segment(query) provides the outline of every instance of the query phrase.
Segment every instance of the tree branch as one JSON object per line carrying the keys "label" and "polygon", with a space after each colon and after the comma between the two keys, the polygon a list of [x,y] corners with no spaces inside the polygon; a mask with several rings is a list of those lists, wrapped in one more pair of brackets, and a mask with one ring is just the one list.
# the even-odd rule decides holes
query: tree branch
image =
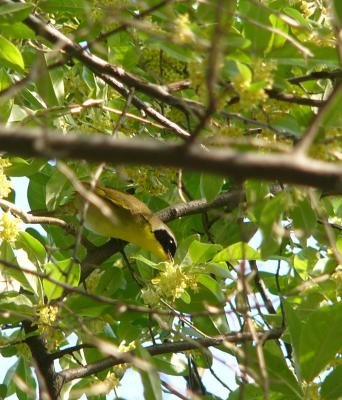
{"label": "tree branch", "polygon": [[341,78],[342,76],[342,70],[335,70],[333,71],[315,71],[305,75],[289,78],[288,81],[292,84],[299,84],[303,82],[314,80],[325,79],[332,79],[330,80]]}
{"label": "tree branch", "polygon": [[71,354],[85,348],[93,348],[94,346],[94,345],[83,343],[85,344],[76,345],[72,347],[67,348],[54,353],[49,354],[48,357],[49,360],[55,360],[63,357],[63,356]]}
{"label": "tree branch", "polygon": [[[111,64],[97,56],[90,53],[53,27],[49,25],[39,17],[35,15],[31,15],[23,21],[38,35],[40,35],[65,51],[68,55],[77,59],[83,63],[98,76],[125,97],[129,96],[129,88],[134,88],[139,91],[156,99],[179,108],[185,112],[192,112],[196,114],[201,114],[198,103],[180,98],[169,93],[166,87],[149,83],[142,80],[136,76],[127,72],[121,67]],[[185,137],[190,135],[188,132],[158,112],[135,96],[132,99],[132,104],[141,109],[151,116],[164,126],[175,131],[180,135]]]}
{"label": "tree branch", "polygon": [[280,101],[297,104],[301,105],[305,105],[313,107],[319,107],[323,106],[326,102],[326,100],[322,100],[303,97],[296,96],[292,94],[284,93],[283,93],[278,90],[273,88],[274,89],[266,89],[265,91],[268,96],[273,99]]}
{"label": "tree branch", "polygon": [[49,358],[49,354],[45,347],[43,342],[40,336],[34,334],[36,327],[29,321],[23,321],[23,326],[27,337],[25,341],[29,347],[31,351],[34,360],[35,360],[37,368],[37,374],[39,377],[39,379],[43,381],[43,386],[47,392],[48,398],[51,400],[58,400],[63,381],[62,377],[55,373],[53,360]]}
{"label": "tree branch", "polygon": [[205,199],[195,200],[186,203],[182,203],[172,206],[168,207],[156,213],[162,221],[167,222],[174,219],[181,217],[198,213],[202,213],[214,208],[225,207],[228,212],[233,210],[238,206],[239,202],[245,198],[244,192],[236,190],[237,191],[228,192],[221,195],[216,198],[211,202],[207,202]]}
{"label": "tree branch", "polygon": [[114,164],[166,166],[199,171],[231,177],[238,180],[243,180],[249,178],[278,181],[314,187],[335,192],[337,194],[342,192],[342,170],[340,166],[308,158],[303,155],[297,157],[292,154],[263,154],[252,152],[240,152],[229,149],[208,149],[196,144],[186,148],[182,145],[161,143],[157,141],[127,140],[122,140],[106,136],[93,136],[71,135],[64,136],[22,128],[4,128],[0,129],[0,150],[16,155],[65,159],[82,159],[98,162],[108,162]]}
{"label": "tree branch", "polygon": [[[168,343],[164,343],[146,347],[146,349],[152,356],[161,354],[181,352],[196,349],[203,347],[207,347],[223,345],[227,342],[232,343],[245,343],[253,340],[252,335],[246,332],[237,332],[229,335],[211,338],[206,338],[194,339]],[[134,352],[127,352],[122,354],[122,357],[115,357],[111,356],[83,367],[76,368],[65,370],[59,373],[59,377],[66,383],[74,379],[82,378],[102,371],[119,364],[125,363],[128,357],[134,355]],[[279,339],[282,334],[282,330],[278,329],[273,329],[275,330],[257,332],[258,339],[262,342],[268,340]]]}

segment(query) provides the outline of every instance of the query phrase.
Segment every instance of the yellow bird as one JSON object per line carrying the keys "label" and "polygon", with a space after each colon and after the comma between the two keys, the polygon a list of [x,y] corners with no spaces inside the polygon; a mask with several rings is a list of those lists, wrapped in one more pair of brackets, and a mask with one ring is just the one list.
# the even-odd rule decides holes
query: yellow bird
{"label": "yellow bird", "polygon": [[[102,236],[120,239],[137,245],[151,252],[158,257],[164,260],[169,260],[173,258],[177,247],[177,243],[174,235],[168,226],[163,223],[145,204],[132,195],[100,186],[96,186],[92,192],[106,203],[111,211],[111,218],[109,218],[97,207],[90,202],[85,217],[85,226],[90,230]],[[85,187],[89,188],[89,184],[84,184]]]}

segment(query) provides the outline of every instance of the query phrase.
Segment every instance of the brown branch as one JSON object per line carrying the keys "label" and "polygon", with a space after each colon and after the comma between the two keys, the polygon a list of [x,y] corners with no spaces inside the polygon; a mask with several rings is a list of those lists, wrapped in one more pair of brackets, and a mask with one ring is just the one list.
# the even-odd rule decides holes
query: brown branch
{"label": "brown branch", "polygon": [[302,97],[296,96],[292,94],[283,93],[278,90],[273,88],[274,89],[266,89],[265,92],[270,98],[280,101],[297,104],[301,105],[305,105],[315,107],[319,107],[323,106],[326,102],[326,100],[313,99],[309,98]]}
{"label": "brown branch", "polygon": [[71,354],[85,348],[93,348],[94,346],[94,345],[83,343],[85,344],[76,345],[72,347],[64,349],[54,353],[49,354],[48,357],[49,360],[55,360],[63,357],[63,356]]}
{"label": "brown branch", "polygon": [[[152,107],[141,100],[138,97],[134,96],[132,98],[132,103],[137,109],[144,111],[148,115],[154,119],[167,129],[173,131],[182,137],[186,138],[190,136],[190,133],[177,124],[167,118]],[[129,90],[119,81],[108,74],[102,73],[96,73],[94,70],[93,72],[105,82],[116,90],[122,95],[126,98],[129,96]],[[131,87],[135,87],[133,84]]]}
{"label": "brown branch", "polygon": [[271,314],[277,314],[277,313],[273,305],[266,292],[266,287],[264,282],[260,276],[256,261],[254,260],[250,260],[249,263],[251,267],[251,269],[254,273],[254,282],[256,286],[256,287],[260,294],[262,298],[266,308],[270,315]]}
{"label": "brown branch", "polygon": [[76,228],[70,224],[58,218],[46,216],[39,216],[31,215],[27,213],[10,202],[4,199],[0,199],[0,207],[6,210],[10,210],[14,214],[20,218],[24,223],[28,224],[53,225],[58,226],[64,229],[69,233],[74,234],[77,232]]}
{"label": "brown branch", "polygon": [[253,126],[259,127],[263,129],[267,129],[275,133],[280,136],[284,136],[288,138],[289,138],[295,142],[298,141],[298,137],[291,132],[284,130],[280,130],[265,122],[260,121],[246,117],[242,115],[239,113],[235,113],[231,112],[221,111],[221,114],[229,119],[236,119]]}
{"label": "brown branch", "polygon": [[223,194],[219,196],[212,201],[208,203],[205,199],[195,200],[186,203],[182,203],[172,206],[168,207],[156,213],[162,221],[167,222],[174,219],[181,217],[198,213],[202,213],[214,208],[224,207],[228,212],[231,211],[237,207],[240,201],[244,199],[244,191],[231,191]]}
{"label": "brown branch", "polygon": [[58,135],[21,128],[4,128],[0,129],[0,150],[15,155],[64,159],[82,159],[98,162],[108,162],[113,164],[166,166],[191,170],[203,171],[214,174],[229,176],[240,181],[249,178],[277,181],[314,187],[335,192],[337,194],[342,192],[342,168],[338,165],[307,158],[306,156],[296,157],[292,154],[264,154],[252,152],[240,152],[229,149],[208,149],[196,144],[187,148],[182,145],[161,143],[157,141],[129,140],[121,140],[106,136]]}
{"label": "brown branch", "polygon": [[161,380],[161,384],[167,389],[169,393],[174,395],[182,400],[189,400],[191,399],[185,396],[177,390],[171,385],[165,381],[163,380]]}
{"label": "brown branch", "polygon": [[[146,349],[152,356],[161,354],[182,352],[184,351],[196,349],[200,347],[206,347],[224,345],[224,343],[245,343],[253,340],[251,333],[244,333],[238,332],[229,335],[210,338],[191,339],[191,341],[186,340],[177,342],[157,344],[157,345],[146,347]],[[135,352],[123,353],[122,357],[107,357],[101,360],[82,367],[65,370],[59,373],[60,378],[66,383],[74,379],[82,378],[126,362],[128,355],[132,356]],[[257,332],[257,336],[260,341],[272,340],[280,338],[282,334],[282,330],[276,329],[274,330]]]}
{"label": "brown branch", "polygon": [[[31,15],[23,21],[38,34],[64,50],[68,55],[77,59],[83,63],[98,76],[120,93],[120,94],[128,98],[130,90],[126,87],[132,88],[161,101],[179,108],[186,112],[192,112],[196,114],[202,114],[197,103],[177,97],[169,93],[165,87],[149,83],[126,71],[121,67],[111,64],[104,60],[90,53],[53,27],[49,25],[39,17],[35,15]],[[169,120],[150,106],[135,96],[132,96],[132,104],[138,108],[144,110],[145,112],[167,128],[172,130],[184,137],[189,136],[188,132],[173,122]]]}
{"label": "brown branch", "polygon": [[36,330],[36,326],[32,325],[30,321],[23,321],[23,326],[25,333],[27,336],[25,341],[31,350],[32,356],[36,364],[37,376],[39,376],[39,380],[42,384],[42,389],[44,389],[44,394],[48,395],[48,400],[58,400],[63,381],[62,377],[55,373],[53,360],[49,358],[49,354],[40,336],[33,334]]}
{"label": "brown branch", "polygon": [[[59,218],[47,216],[38,216],[33,214],[29,214],[22,210],[12,203],[4,199],[0,199],[0,208],[5,210],[9,210],[18,217],[26,224],[52,225],[61,227],[63,229],[68,233],[72,235],[77,235],[77,229],[74,225],[70,224]],[[96,247],[89,240],[82,236],[82,244],[87,248],[88,252]]]}
{"label": "brown branch", "polygon": [[290,78],[287,80],[292,84],[300,84],[300,83],[313,80],[326,79],[334,80],[335,79],[342,78],[342,70],[335,70],[333,71],[315,71],[305,75],[296,77]]}

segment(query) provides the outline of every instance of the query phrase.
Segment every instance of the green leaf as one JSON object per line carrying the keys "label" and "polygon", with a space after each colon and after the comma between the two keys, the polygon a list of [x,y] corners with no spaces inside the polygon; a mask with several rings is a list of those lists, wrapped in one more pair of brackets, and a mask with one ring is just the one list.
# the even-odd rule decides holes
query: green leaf
{"label": "green leaf", "polygon": [[105,272],[102,274],[100,279],[96,288],[96,293],[106,296],[111,297],[117,290],[126,288],[127,284],[124,274],[122,270],[118,268],[106,268]]}
{"label": "green leaf", "polygon": [[299,202],[291,212],[293,219],[293,227],[297,230],[301,230],[304,234],[306,238],[310,236],[315,228],[317,224],[317,218],[316,214],[307,198],[303,200],[303,201]]}
{"label": "green leaf", "polygon": [[187,373],[187,366],[183,359],[181,359],[179,355],[175,353],[171,353],[173,354],[168,354],[156,356],[152,357],[157,370],[163,373],[174,376],[185,376]]}
{"label": "green leaf", "polygon": [[214,274],[217,278],[221,278],[226,279],[226,278],[233,279],[233,277],[228,266],[226,262],[209,262],[207,263],[206,264],[205,269],[208,274]]}
{"label": "green leaf", "polygon": [[226,220],[222,218],[213,224],[211,231],[214,239],[214,243],[220,243],[225,247],[240,241],[242,237],[245,242],[248,242],[253,237],[259,227],[253,222],[247,222],[233,223],[230,219]]}
{"label": "green leaf", "polygon": [[[291,339],[291,345],[293,346],[296,359],[297,362],[299,361],[296,356],[300,354],[300,346],[301,338],[303,334],[303,328],[304,326],[297,312],[292,307],[288,301],[283,301],[284,305],[287,324]],[[297,363],[296,374],[300,374],[299,367]]]}
{"label": "green leaf", "polygon": [[[17,366],[16,371],[16,375],[18,379],[14,379],[14,383],[16,386],[16,394],[19,400],[32,400],[33,396],[35,396],[36,381],[33,376],[33,371],[28,363],[21,357]],[[15,383],[19,381],[18,380],[25,384],[24,389],[22,385]],[[29,387],[30,391],[27,390]]]}
{"label": "green leaf", "polygon": [[[260,27],[260,24],[270,27],[269,20],[269,11],[262,7],[249,1],[242,1],[240,7],[240,9],[242,14],[242,18],[246,16],[243,26],[245,37],[251,41],[251,48],[254,53],[262,55],[264,51],[268,48],[269,42],[273,34],[267,30]],[[255,20],[256,24],[254,22]]]}
{"label": "green leaf", "polygon": [[224,249],[220,252],[214,257],[213,262],[220,262],[225,261],[234,262],[245,259],[248,260],[260,260],[260,256],[259,252],[247,244],[242,242],[238,242]]}
{"label": "green leaf", "polygon": [[22,71],[25,69],[25,66],[23,58],[20,52],[17,47],[5,38],[4,37],[0,35],[0,60],[2,60],[7,63],[15,69]]}
{"label": "green leaf", "polygon": [[244,185],[246,192],[246,196],[247,202],[250,206],[254,206],[257,202],[264,201],[267,197],[269,194],[270,189],[270,185],[268,183],[260,181],[251,180],[247,180]]}
{"label": "green leaf", "polygon": [[260,217],[260,227],[262,231],[263,239],[261,249],[261,253],[263,258],[267,258],[277,252],[281,241],[281,237],[277,232],[277,228],[281,226],[281,219],[282,215],[286,208],[284,208],[288,205],[287,198],[287,193],[283,192],[273,198],[269,200],[263,208]]}
{"label": "green leaf", "polygon": [[217,252],[221,250],[222,246],[218,244],[203,243],[195,239],[190,245],[187,253],[183,261],[184,265],[190,264],[188,265],[195,264],[204,263],[212,259]]}
{"label": "green leaf", "polygon": [[11,3],[7,3],[9,4],[2,4],[0,10],[0,23],[12,23],[23,20],[31,13],[33,9],[33,5],[31,4]]}
{"label": "green leaf", "polygon": [[200,184],[200,188],[201,196],[205,198],[208,202],[211,202],[220,192],[225,180],[223,177],[212,175],[205,174],[201,174]]}
{"label": "green leaf", "polygon": [[97,317],[105,315],[107,313],[113,313],[113,306],[101,304],[97,301],[83,295],[74,294],[71,296],[69,296],[66,305],[78,315],[86,317]]}
{"label": "green leaf", "polygon": [[146,361],[149,365],[148,371],[140,369],[139,370],[144,388],[144,398],[151,400],[162,400],[162,394],[160,378],[153,363],[153,359],[146,349],[145,349],[138,343],[136,350],[136,355]]}
{"label": "green leaf", "polygon": [[295,20],[296,22],[305,27],[307,27],[310,25],[309,21],[305,18],[301,12],[294,8],[289,7],[285,7],[282,11],[289,16]]}
{"label": "green leaf", "polygon": [[46,185],[46,205],[48,210],[55,210],[58,206],[62,204],[62,201],[66,194],[67,189],[71,193],[72,189],[66,176],[57,170],[51,175],[51,176]]}
{"label": "green leaf", "polygon": [[333,370],[324,380],[321,387],[321,392],[320,392],[323,399],[328,400],[339,400],[341,399],[342,389],[342,365],[336,366]]}
{"label": "green leaf", "polygon": [[40,241],[35,238],[27,232],[21,231],[16,241],[16,247],[24,249],[28,253],[29,257],[34,263],[41,264],[45,262],[47,256],[46,251],[44,247],[40,242]]}
{"label": "green leaf", "polygon": [[5,384],[0,384],[0,399],[5,399],[7,396],[7,385]]}
{"label": "green leaf", "polygon": [[299,139],[301,136],[301,129],[298,123],[297,119],[290,115],[285,115],[287,116],[278,117],[273,119],[271,124],[273,128],[274,128],[281,132],[288,133],[292,134],[293,135]]}
{"label": "green leaf", "polygon": [[342,87],[340,87],[337,91],[333,98],[330,100],[328,105],[324,112],[320,126],[325,128],[327,129],[336,127],[340,127],[342,123],[342,117],[340,113],[339,112],[339,107],[341,103],[342,99]]}
{"label": "green leaf", "polygon": [[197,282],[201,283],[204,286],[210,291],[214,294],[214,295],[220,302],[224,302],[224,296],[222,291],[222,287],[219,285],[218,281],[211,277],[211,276],[204,274],[199,274],[197,277]]}
{"label": "green leaf", "polygon": [[250,68],[245,64],[236,60],[229,60],[229,61],[226,66],[227,68],[227,73],[229,70],[229,74],[231,78],[235,78],[240,79],[246,82],[251,82],[252,80],[252,72]]}
{"label": "green leaf", "polygon": [[[71,258],[61,261],[57,261],[53,263],[49,263],[45,265],[45,271],[50,277],[59,281],[75,287],[78,286],[79,281],[80,277],[80,265],[76,263],[75,264]],[[44,280],[43,283],[45,294],[50,301],[59,297],[63,294],[63,288],[47,280]]]}
{"label": "green leaf", "polygon": [[341,1],[337,0],[333,0],[333,7],[335,18],[335,19],[337,23],[340,28],[342,27],[342,6]]}
{"label": "green leaf", "polygon": [[[6,96],[5,99],[1,101],[0,102],[0,122],[4,123],[7,122],[7,121],[10,116],[12,109],[14,101],[14,100],[10,98],[6,101]],[[0,91],[1,91],[9,87],[12,83],[12,81],[9,75],[4,68],[0,68]]]}
{"label": "green leaf", "polygon": [[[243,394],[242,398],[244,397],[249,400],[264,400],[264,394],[263,390],[259,387],[253,384],[245,384],[243,388]],[[238,389],[232,392],[231,392],[227,400],[240,400],[241,398],[240,389]]]}
{"label": "green leaf", "polygon": [[64,91],[63,86],[63,76],[61,71],[55,70],[48,70],[45,56],[40,56],[41,63],[40,64],[40,73],[38,78],[36,82],[37,89],[39,94],[45,102],[48,107],[53,107],[58,106],[62,103]]}
{"label": "green leaf", "polygon": [[6,173],[6,175],[16,177],[24,177],[22,176],[28,177],[34,174],[39,171],[39,170],[46,162],[47,161],[37,159],[29,160],[18,157],[11,157],[10,159],[11,165],[5,169]]}
{"label": "green leaf", "polygon": [[46,209],[45,194],[45,186],[48,179],[48,176],[42,172],[40,172],[31,176],[29,182],[27,195],[29,204],[32,210],[42,210]]}
{"label": "green leaf", "polygon": [[15,386],[13,382],[13,379],[16,373],[16,371],[20,361],[20,359],[16,359],[18,360],[8,369],[3,381],[3,385],[4,383],[7,387],[7,396],[9,396],[15,393]]}
{"label": "green leaf", "polygon": [[[267,52],[274,48],[282,47],[285,43],[287,41],[286,37],[285,37],[279,33],[275,32],[272,32],[272,35],[268,44]],[[280,18],[275,15],[271,15],[270,14],[269,19],[274,29],[280,31],[284,34],[288,34],[288,24],[285,22]]]}
{"label": "green leaf", "polygon": [[300,276],[302,279],[306,280],[310,274],[318,260],[319,260],[319,255],[316,249],[315,249],[311,247],[307,247],[302,250],[297,254],[294,256],[294,260],[293,264],[297,272]]}
{"label": "green leaf", "polygon": [[40,2],[39,7],[43,10],[50,13],[60,13],[65,15],[69,14],[73,17],[78,16],[80,17],[84,15],[89,8],[89,6],[86,0],[76,0],[78,1],[70,0],[44,0]]}
{"label": "green leaf", "polygon": [[[267,341],[263,346],[263,350],[268,377],[271,391],[281,393],[285,396],[286,400],[303,400],[303,393],[302,389],[291,370],[287,366],[284,356],[278,344],[274,341]],[[252,368],[259,378],[257,382],[261,385],[262,380],[261,373],[255,346],[249,345],[246,347],[247,355],[249,362],[249,368]]]}
{"label": "green leaf", "polygon": [[342,335],[342,303],[329,306],[323,307],[315,311],[310,311],[306,313],[306,317],[303,312],[297,317],[298,312],[288,305],[286,307],[286,313],[293,345],[298,366],[298,372],[303,380],[310,382],[312,381],[334,360],[337,353],[341,351],[342,347],[340,338]]}
{"label": "green leaf", "polygon": [[[10,316],[12,324],[23,319],[32,319],[35,313],[32,302],[30,300],[27,296],[22,294],[18,294],[15,292],[8,292],[0,296],[0,309],[5,310],[9,313],[13,312],[13,315]],[[6,317],[0,317],[0,321],[3,323],[8,323],[9,319],[5,316]]]}
{"label": "green leaf", "polygon": [[13,39],[34,39],[36,35],[34,31],[29,28],[28,26],[21,22],[16,22],[11,24],[7,23],[0,23],[0,34],[1,34],[6,37]]}
{"label": "green leaf", "polygon": [[326,367],[334,360],[337,353],[341,351],[342,345],[340,338],[342,337],[342,303],[331,306],[324,307],[319,310],[313,312],[308,319],[303,329],[303,334],[301,338],[299,360],[300,358],[302,377],[307,381],[311,381]]}
{"label": "green leaf", "polygon": [[22,249],[18,249],[16,252],[17,262],[20,267],[32,271],[32,274],[28,272],[23,271],[23,275],[24,275],[30,287],[39,300],[39,301],[43,302],[43,297],[44,299],[40,278],[34,274],[39,272],[36,265],[35,265],[29,260],[28,255],[26,251]]}

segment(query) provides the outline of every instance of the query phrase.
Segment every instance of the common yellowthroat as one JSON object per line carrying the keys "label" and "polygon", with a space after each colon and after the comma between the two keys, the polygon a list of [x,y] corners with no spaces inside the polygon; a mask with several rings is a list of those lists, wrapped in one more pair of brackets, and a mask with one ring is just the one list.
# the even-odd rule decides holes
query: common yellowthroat
{"label": "common yellowthroat", "polygon": [[[88,208],[85,217],[85,226],[90,230],[102,236],[117,238],[137,245],[151,252],[158,257],[164,260],[168,260],[172,259],[176,251],[177,243],[173,233],[145,204],[132,195],[113,189],[100,186],[96,186],[93,191],[110,209],[110,218],[108,218],[100,208],[89,202]],[[90,186],[87,184],[83,184],[88,190]]]}

